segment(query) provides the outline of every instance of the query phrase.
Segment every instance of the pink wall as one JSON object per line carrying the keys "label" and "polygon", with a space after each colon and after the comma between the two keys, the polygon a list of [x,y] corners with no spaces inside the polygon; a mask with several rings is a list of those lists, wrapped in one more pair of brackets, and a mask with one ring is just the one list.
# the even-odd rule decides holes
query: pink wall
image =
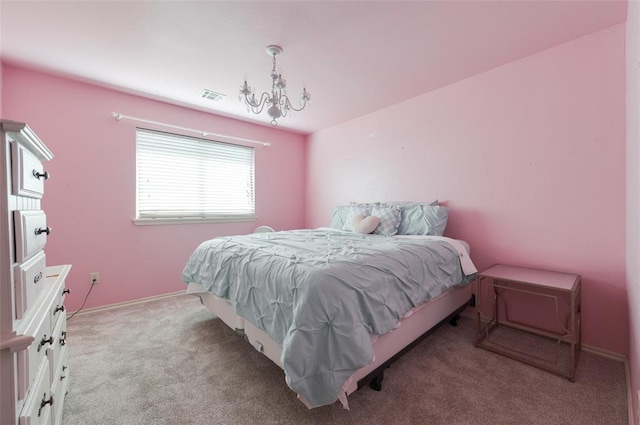
{"label": "pink wall", "polygon": [[4,65],[0,60],[0,117],[3,117],[3,77]]}
{"label": "pink wall", "polygon": [[[304,224],[305,155],[305,136],[201,112],[7,65],[4,70],[4,117],[27,122],[54,153],[55,157],[47,167],[53,178],[47,182],[43,205],[54,233],[49,238],[46,251],[48,264],[71,263],[73,267],[68,283],[72,291],[68,299],[68,308],[73,311],[79,307],[89,287],[89,272],[100,271],[100,281],[87,301],[87,307],[100,306],[184,289],[179,276],[188,257],[198,244],[207,239],[221,235],[249,233],[258,225],[267,224],[277,229],[301,228]],[[110,115],[113,111],[195,129],[272,142],[269,148],[255,147],[257,222],[181,225],[135,226],[132,222],[135,212],[135,122],[117,121]]]}
{"label": "pink wall", "polygon": [[638,260],[640,256],[640,2],[628,2],[626,50],[627,56],[627,222],[627,287],[629,295],[630,325],[630,332],[629,337],[630,343],[629,358],[631,377],[631,395],[633,406],[632,410],[637,424],[640,424],[638,400],[638,393],[640,389],[640,312],[638,308],[640,304],[640,265]]}
{"label": "pink wall", "polygon": [[333,206],[351,201],[428,200],[437,197],[452,209],[446,235],[467,240],[472,246],[472,257],[480,269],[499,262],[582,274],[583,281],[583,342],[623,354],[628,350],[628,322],[625,265],[625,25],[618,25],[492,70],[309,136],[307,165],[307,227],[328,225]]}

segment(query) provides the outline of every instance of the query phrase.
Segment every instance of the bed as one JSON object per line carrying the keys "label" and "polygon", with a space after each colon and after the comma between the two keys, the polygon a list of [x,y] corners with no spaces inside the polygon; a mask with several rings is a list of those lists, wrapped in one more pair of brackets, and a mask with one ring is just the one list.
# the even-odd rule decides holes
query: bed
{"label": "bed", "polygon": [[355,233],[339,226],[325,228],[292,230],[215,238],[202,243],[189,258],[182,274],[182,280],[187,283],[187,292],[200,297],[203,304],[228,325],[244,335],[252,345],[284,370],[287,384],[309,408],[340,402],[348,409],[347,396],[371,380],[374,388],[379,389],[383,371],[400,353],[441,322],[460,312],[471,299],[470,283],[476,271],[469,256],[469,247],[465,242],[436,235],[394,235]]}

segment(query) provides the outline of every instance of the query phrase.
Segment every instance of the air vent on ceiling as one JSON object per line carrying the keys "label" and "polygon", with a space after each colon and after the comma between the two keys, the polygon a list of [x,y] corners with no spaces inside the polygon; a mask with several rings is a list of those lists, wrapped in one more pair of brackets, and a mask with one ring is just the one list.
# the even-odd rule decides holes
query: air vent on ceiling
{"label": "air vent on ceiling", "polygon": [[201,97],[205,99],[211,100],[217,102],[222,101],[226,96],[227,95],[221,93],[206,89],[204,89],[201,94]]}

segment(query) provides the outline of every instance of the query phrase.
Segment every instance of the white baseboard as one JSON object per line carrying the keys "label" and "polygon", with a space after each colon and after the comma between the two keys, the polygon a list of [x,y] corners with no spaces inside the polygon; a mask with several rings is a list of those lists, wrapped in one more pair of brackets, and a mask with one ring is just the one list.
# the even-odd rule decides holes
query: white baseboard
{"label": "white baseboard", "polygon": [[604,357],[623,362],[627,364],[627,357],[622,354],[604,349],[587,344],[582,343],[582,350]]}
{"label": "white baseboard", "polygon": [[[627,387],[628,401],[628,405],[629,425],[634,425],[635,421],[635,413],[633,408],[634,404],[633,403],[633,399],[634,395],[631,387],[631,383],[630,368],[628,362],[625,361],[625,371]],[[639,390],[638,398],[639,410],[640,408],[640,392]]]}
{"label": "white baseboard", "polygon": [[627,357],[621,354],[607,350],[585,344],[582,344],[582,350],[601,356],[623,362],[625,370],[625,377],[626,383],[628,411],[629,425],[634,425],[633,398],[631,383],[630,369]]}
{"label": "white baseboard", "polygon": [[[134,305],[156,300],[172,297],[185,294],[185,290],[179,291],[142,298],[124,302],[111,304],[103,306],[96,307],[84,309],[82,311],[76,312],[78,316],[96,312],[101,311],[108,310],[125,306]],[[69,312],[70,313],[67,315],[76,314],[75,312]]]}

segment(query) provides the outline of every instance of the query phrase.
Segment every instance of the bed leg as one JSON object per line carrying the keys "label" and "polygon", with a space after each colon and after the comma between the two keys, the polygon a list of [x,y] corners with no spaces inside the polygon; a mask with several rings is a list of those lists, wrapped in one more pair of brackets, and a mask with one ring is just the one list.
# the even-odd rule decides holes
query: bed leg
{"label": "bed leg", "polygon": [[382,371],[372,379],[369,385],[373,390],[377,391],[381,391],[382,389],[382,382],[384,378],[383,371]]}
{"label": "bed leg", "polygon": [[449,319],[449,324],[452,326],[456,326],[458,325],[458,321],[460,318],[460,314],[456,314]]}

